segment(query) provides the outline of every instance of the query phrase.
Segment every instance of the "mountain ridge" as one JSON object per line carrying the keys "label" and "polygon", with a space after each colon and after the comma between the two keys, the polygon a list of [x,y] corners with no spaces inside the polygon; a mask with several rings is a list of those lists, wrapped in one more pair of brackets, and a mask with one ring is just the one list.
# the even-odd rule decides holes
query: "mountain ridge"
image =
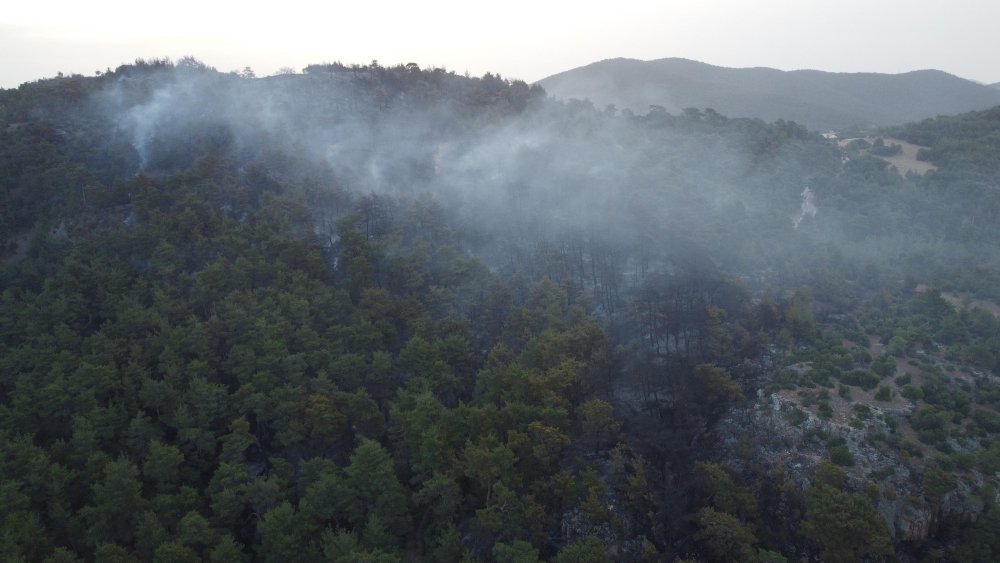
{"label": "mountain ridge", "polygon": [[839,73],[808,69],[785,71],[767,67],[731,68],[680,58],[667,58],[648,61],[615,57],[552,75],[536,82],[554,97],[588,99],[599,106],[609,104],[643,113],[655,104],[675,114],[688,107],[709,108],[733,117],[755,117],[770,121],[781,119],[796,121],[814,129],[868,128],[899,124],[944,114],[953,114],[1000,105],[1000,93],[997,88],[977,84],[939,70],[929,69],[893,74],[863,72]]}

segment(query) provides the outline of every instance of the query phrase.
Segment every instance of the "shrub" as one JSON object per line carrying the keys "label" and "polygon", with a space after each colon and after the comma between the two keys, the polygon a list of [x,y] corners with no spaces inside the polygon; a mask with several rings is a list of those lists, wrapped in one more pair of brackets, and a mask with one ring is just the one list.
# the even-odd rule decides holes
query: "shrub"
{"label": "shrub", "polygon": [[931,429],[927,430],[918,431],[918,438],[923,444],[933,445],[942,443],[947,437],[947,432],[943,429]]}
{"label": "shrub", "polygon": [[913,457],[919,458],[923,456],[922,450],[919,445],[909,441],[905,441],[902,445],[902,449],[908,454]]}
{"label": "shrub", "polygon": [[808,417],[802,409],[793,406],[792,408],[785,411],[784,415],[787,421],[793,426],[800,426]]}
{"label": "shrub", "polygon": [[980,409],[976,409],[974,412],[972,417],[976,424],[985,430],[992,433],[1000,432],[1000,414],[990,410]]}
{"label": "shrub", "polygon": [[948,413],[936,407],[926,406],[920,409],[913,416],[911,420],[911,424],[915,430],[935,430],[942,429],[947,425],[949,418]]}
{"label": "shrub", "polygon": [[1000,471],[1000,440],[997,440],[988,448],[977,453],[977,465],[980,470],[986,473],[992,474]]}
{"label": "shrub", "polygon": [[874,397],[876,400],[883,401],[887,402],[891,400],[891,392],[888,386],[882,386],[879,387]]}
{"label": "shrub", "polygon": [[895,372],[896,368],[895,360],[889,356],[884,356],[878,360],[871,362],[870,366],[872,371],[881,377],[889,377]]}
{"label": "shrub", "polygon": [[839,466],[854,466],[854,458],[846,444],[832,447],[830,451],[831,462]]}
{"label": "shrub", "polygon": [[933,459],[935,464],[939,466],[942,470],[947,471],[951,471],[955,468],[955,464],[953,460],[949,457],[942,456],[938,456]]}
{"label": "shrub", "polygon": [[878,385],[880,378],[875,374],[868,370],[855,369],[842,374],[840,378],[841,382],[849,385],[853,385],[868,390],[873,389]]}
{"label": "shrub", "polygon": [[976,462],[976,457],[972,452],[959,451],[951,453],[950,458],[951,462],[958,468],[964,470],[968,470],[974,467]]}
{"label": "shrub", "polygon": [[904,397],[912,401],[923,399],[924,395],[923,390],[919,387],[915,386],[911,384],[907,384],[902,387],[901,393]]}

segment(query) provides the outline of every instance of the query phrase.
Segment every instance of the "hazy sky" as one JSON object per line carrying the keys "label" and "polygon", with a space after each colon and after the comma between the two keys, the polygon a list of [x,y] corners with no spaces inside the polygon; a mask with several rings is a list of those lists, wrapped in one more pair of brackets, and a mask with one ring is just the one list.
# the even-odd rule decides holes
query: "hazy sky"
{"label": "hazy sky", "polygon": [[336,61],[366,63],[375,58],[387,65],[410,62],[478,75],[490,71],[530,81],[605,58],[624,57],[643,59],[682,57],[729,67],[768,66],[787,70],[803,68],[848,72],[868,71],[893,73],[934,67],[965,78],[990,83],[1000,81],[1000,3],[996,0],[749,0],[581,1],[509,0],[489,2],[437,0],[407,1],[354,0],[350,2],[285,0],[281,2],[186,0],[147,4],[133,0],[52,1],[11,2],[0,11],[0,87],[14,87],[22,82],[63,73],[91,74],[139,58],[193,56],[225,72],[250,66],[261,76],[286,66],[299,70],[307,64]]}

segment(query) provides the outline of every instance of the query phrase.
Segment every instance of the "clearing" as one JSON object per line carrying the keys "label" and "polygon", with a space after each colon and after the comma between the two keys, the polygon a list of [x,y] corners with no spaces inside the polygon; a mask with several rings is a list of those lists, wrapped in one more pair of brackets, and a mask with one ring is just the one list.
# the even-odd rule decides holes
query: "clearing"
{"label": "clearing", "polygon": [[[884,160],[894,166],[899,173],[904,176],[910,172],[913,172],[919,175],[923,175],[932,170],[937,170],[936,166],[929,162],[923,161],[917,159],[917,154],[920,149],[924,147],[907,142],[903,140],[889,137],[881,137],[887,147],[898,143],[902,148],[902,153],[891,156],[875,156]],[[856,138],[840,140],[839,144],[842,148],[852,141],[859,140]],[[878,137],[869,136],[863,139],[869,143],[874,143]]]}
{"label": "clearing", "polygon": [[[982,299],[976,299],[967,294],[963,294],[950,292],[941,291],[940,294],[943,299],[957,309],[971,308],[978,308],[986,311],[1000,318],[1000,305],[993,301]],[[930,286],[923,284],[918,284],[914,290],[918,293],[924,293],[931,290]]]}

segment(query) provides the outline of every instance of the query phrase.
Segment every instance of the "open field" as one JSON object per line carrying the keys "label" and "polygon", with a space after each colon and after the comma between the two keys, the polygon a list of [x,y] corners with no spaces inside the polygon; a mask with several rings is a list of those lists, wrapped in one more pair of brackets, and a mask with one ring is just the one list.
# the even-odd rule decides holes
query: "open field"
{"label": "open field", "polygon": [[[919,175],[924,175],[929,171],[938,169],[935,165],[929,162],[923,161],[917,159],[917,153],[922,148],[926,148],[899,139],[888,137],[882,137],[887,147],[898,143],[902,148],[902,153],[891,156],[876,156],[888,162],[897,169],[900,174],[905,176],[908,172],[913,172]],[[843,147],[852,141],[858,140],[856,138],[840,140],[839,145]],[[877,137],[867,137],[863,139],[869,143],[874,143]]]}

